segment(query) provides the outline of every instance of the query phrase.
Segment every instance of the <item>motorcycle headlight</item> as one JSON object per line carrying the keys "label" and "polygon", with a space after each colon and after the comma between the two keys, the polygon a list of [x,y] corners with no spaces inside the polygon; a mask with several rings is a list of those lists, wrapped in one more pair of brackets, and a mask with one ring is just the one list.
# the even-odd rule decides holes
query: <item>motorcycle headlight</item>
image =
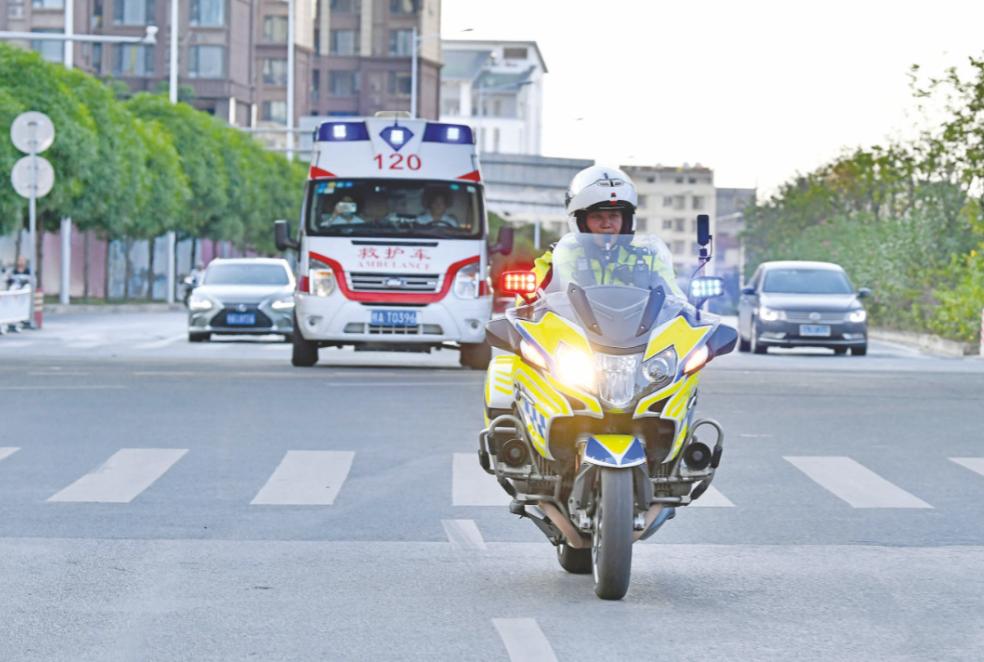
{"label": "motorcycle headlight", "polygon": [[849,322],[858,323],[865,322],[867,317],[866,310],[862,309],[858,309],[850,312],[847,317]]}
{"label": "motorcycle headlight", "polygon": [[271,304],[271,308],[278,311],[287,310],[293,309],[295,304],[292,295],[274,300]]}
{"label": "motorcycle headlight", "polygon": [[642,366],[643,375],[651,384],[659,386],[671,382],[676,373],[677,367],[677,357],[675,348],[671,346],[644,362]]}
{"label": "motorcycle headlight", "polygon": [[334,272],[328,266],[322,267],[313,265],[309,272],[310,292],[317,296],[326,297],[332,294],[336,288]]}
{"label": "motorcycle headlight", "polygon": [[212,301],[208,298],[199,294],[192,294],[189,300],[189,309],[193,311],[205,311],[211,309],[214,305]]}
{"label": "motorcycle headlight", "polygon": [[466,299],[474,299],[479,297],[481,293],[481,286],[480,267],[479,263],[472,263],[460,269],[455,277],[454,286],[454,293],[456,297]]}
{"label": "motorcycle headlight", "polygon": [[614,407],[621,408],[627,406],[632,400],[636,393],[636,380],[639,370],[642,354],[618,355],[613,355],[597,353],[595,357],[595,366],[598,378],[598,395],[605,401]]}
{"label": "motorcycle headlight", "polygon": [[776,321],[782,319],[783,315],[782,311],[780,311],[761,306],[759,310],[759,318],[763,321]]}
{"label": "motorcycle headlight", "polygon": [[588,390],[594,390],[596,381],[595,370],[591,355],[582,351],[561,343],[556,351],[555,362],[555,375],[557,379],[573,386]]}

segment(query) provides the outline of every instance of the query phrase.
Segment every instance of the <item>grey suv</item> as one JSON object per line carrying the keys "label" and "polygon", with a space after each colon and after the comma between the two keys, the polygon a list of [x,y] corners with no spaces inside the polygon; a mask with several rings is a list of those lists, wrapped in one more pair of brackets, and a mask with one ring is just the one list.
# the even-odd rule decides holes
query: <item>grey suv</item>
{"label": "grey suv", "polygon": [[741,293],[738,309],[739,350],[765,353],[770,346],[786,347],[807,346],[831,348],[837,354],[843,354],[850,350],[853,355],[864,355],[867,351],[867,314],[860,300],[871,295],[867,287],[856,291],[840,265],[824,262],[790,261],[763,262]]}

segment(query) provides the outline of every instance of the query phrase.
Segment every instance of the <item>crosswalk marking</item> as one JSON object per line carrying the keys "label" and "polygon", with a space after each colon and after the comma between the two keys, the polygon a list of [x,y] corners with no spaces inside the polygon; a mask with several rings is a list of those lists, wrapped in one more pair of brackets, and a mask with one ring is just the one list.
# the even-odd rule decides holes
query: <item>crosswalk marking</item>
{"label": "crosswalk marking", "polygon": [[0,447],[0,462],[13,454],[19,450],[19,447]]}
{"label": "crosswalk marking", "polygon": [[166,472],[186,453],[188,449],[161,449],[149,448],[129,449],[125,448],[118,451],[100,466],[49,498],[48,502],[76,502],[129,503],[161,477]]}
{"label": "crosswalk marking", "polygon": [[786,456],[784,458],[809,477],[830,492],[855,508],[932,508],[932,506],[883,478],[849,457],[839,456]]}
{"label": "crosswalk marking", "polygon": [[466,519],[456,519],[452,520],[442,520],[442,524],[449,541],[454,548],[465,551],[482,551],[486,549],[486,545],[483,537],[474,520]]}
{"label": "crosswalk marking", "polygon": [[536,620],[532,618],[493,618],[492,622],[504,644],[511,662],[556,662],[557,658],[549,642],[540,628]]}
{"label": "crosswalk marking", "polygon": [[735,505],[728,497],[723,494],[712,485],[696,500],[690,504],[694,507],[734,507]]}
{"label": "crosswalk marking", "polygon": [[950,460],[974,472],[984,476],[984,457],[951,457]]}
{"label": "crosswalk marking", "polygon": [[498,483],[494,476],[485,473],[479,464],[477,453],[455,453],[453,457],[452,476],[452,502],[454,506],[501,506],[510,504],[511,498]]}
{"label": "crosswalk marking", "polygon": [[267,482],[260,490],[251,503],[255,505],[332,505],[336,498],[351,468],[355,453],[350,451],[318,451],[292,450],[287,452]]}

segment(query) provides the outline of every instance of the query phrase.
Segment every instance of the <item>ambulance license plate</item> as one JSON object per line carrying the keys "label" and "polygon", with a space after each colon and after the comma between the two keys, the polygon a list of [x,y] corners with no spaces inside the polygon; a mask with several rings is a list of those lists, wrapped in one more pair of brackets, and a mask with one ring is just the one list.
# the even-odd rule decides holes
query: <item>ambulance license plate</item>
{"label": "ambulance license plate", "polygon": [[417,315],[417,311],[389,310],[372,310],[370,324],[374,326],[395,327],[409,327],[418,325]]}
{"label": "ambulance license plate", "polygon": [[800,336],[829,337],[831,334],[831,327],[828,325],[800,325]]}

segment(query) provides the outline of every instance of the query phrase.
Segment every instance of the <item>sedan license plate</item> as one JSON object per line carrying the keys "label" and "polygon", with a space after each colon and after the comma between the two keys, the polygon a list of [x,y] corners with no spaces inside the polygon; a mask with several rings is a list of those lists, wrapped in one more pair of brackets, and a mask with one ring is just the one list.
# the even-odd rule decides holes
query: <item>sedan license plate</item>
{"label": "sedan license plate", "polygon": [[417,325],[417,311],[387,310],[373,310],[371,314],[370,324],[374,326],[397,327],[408,327]]}
{"label": "sedan license plate", "polygon": [[831,334],[831,327],[828,325],[800,325],[800,336],[829,337]]}
{"label": "sedan license plate", "polygon": [[226,321],[229,326],[242,326],[255,325],[256,321],[256,316],[254,312],[247,312],[243,313],[235,312],[231,312],[226,314]]}

